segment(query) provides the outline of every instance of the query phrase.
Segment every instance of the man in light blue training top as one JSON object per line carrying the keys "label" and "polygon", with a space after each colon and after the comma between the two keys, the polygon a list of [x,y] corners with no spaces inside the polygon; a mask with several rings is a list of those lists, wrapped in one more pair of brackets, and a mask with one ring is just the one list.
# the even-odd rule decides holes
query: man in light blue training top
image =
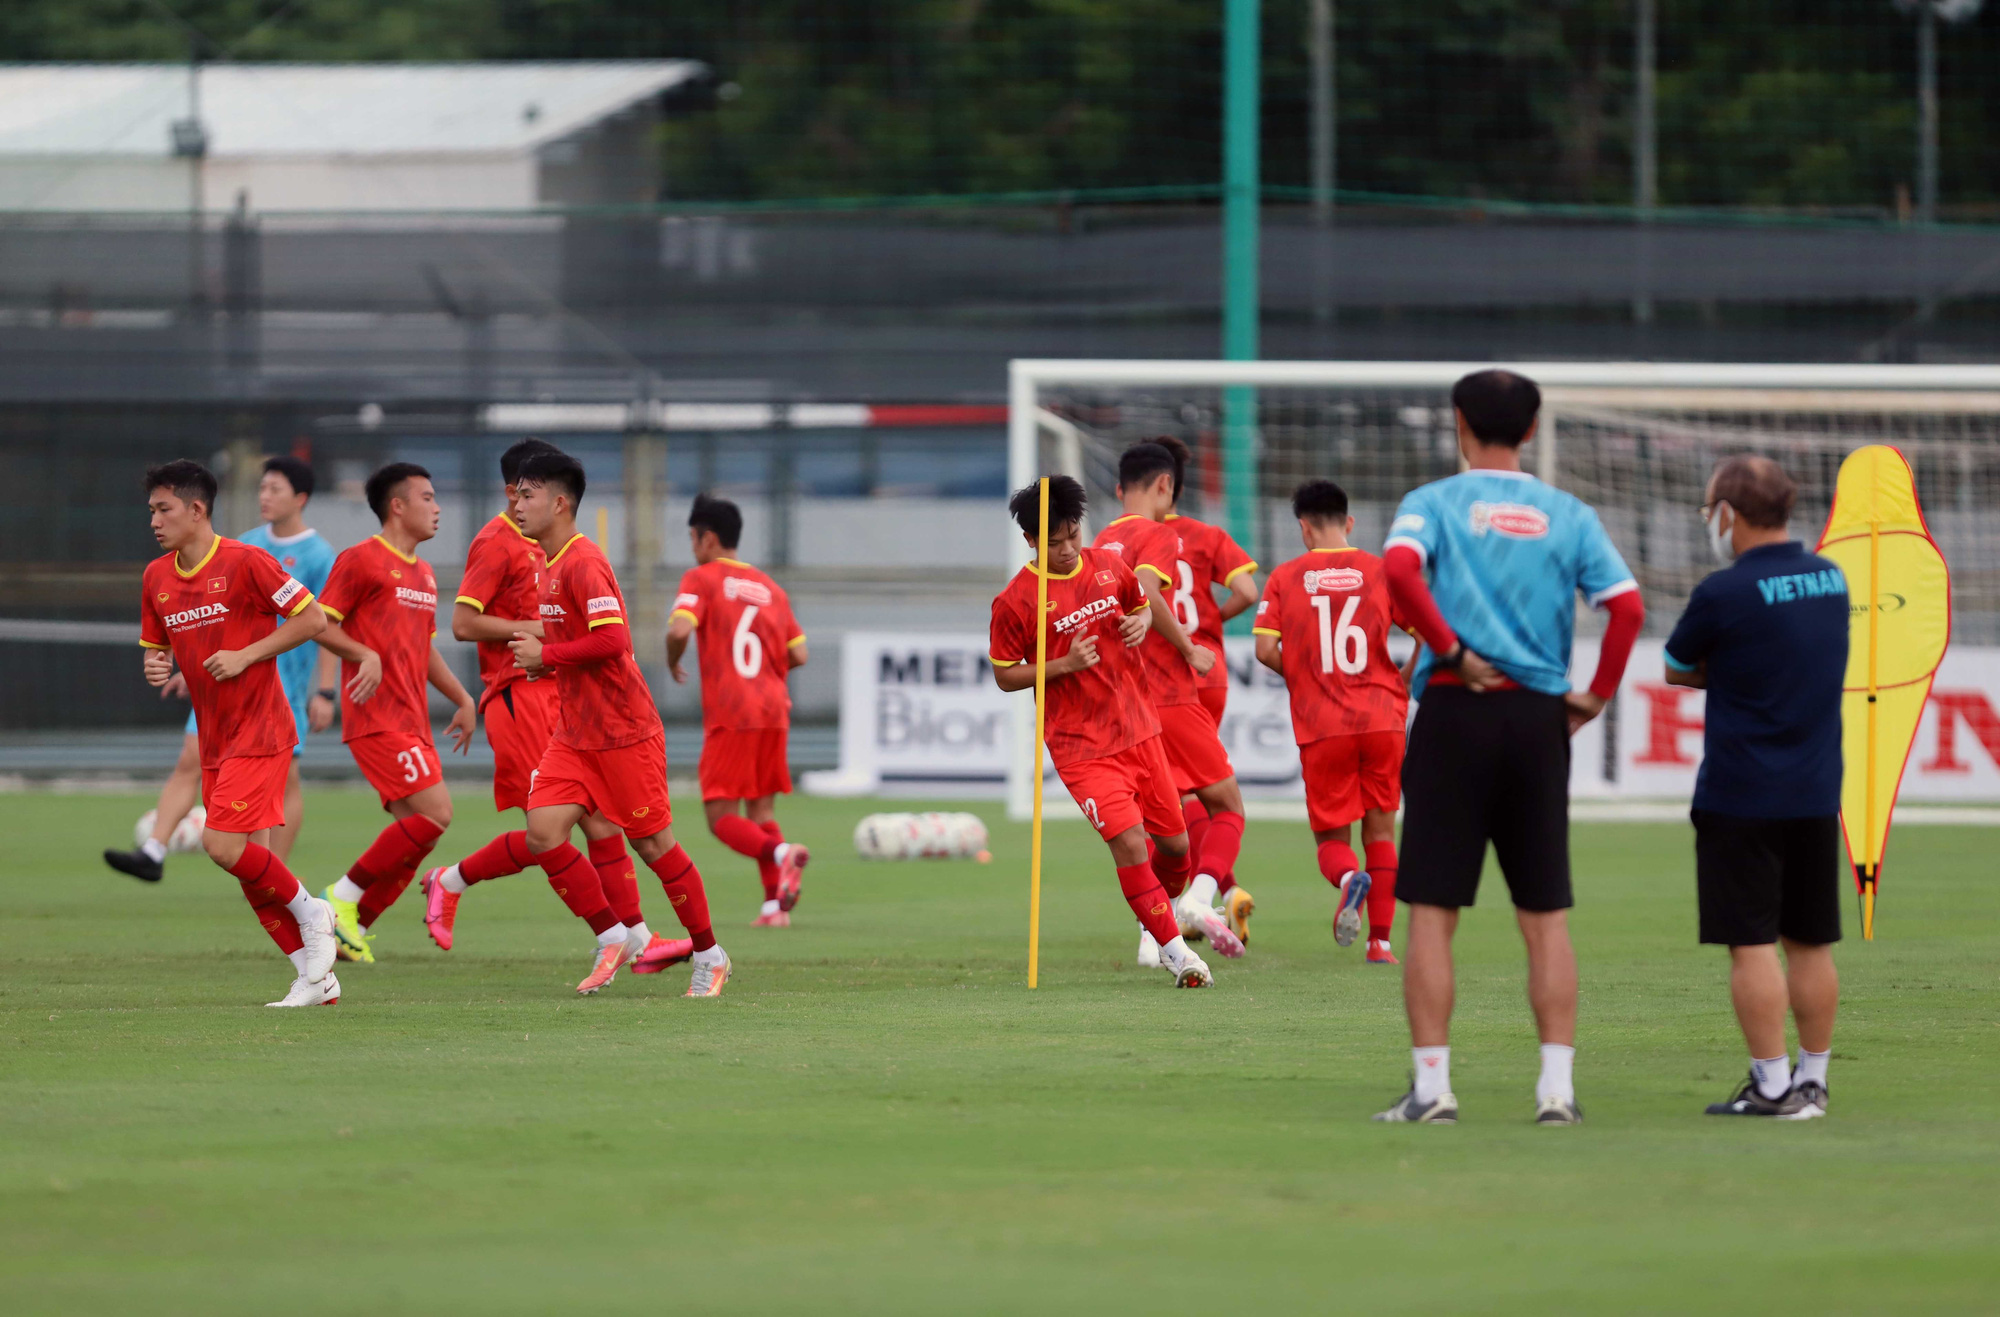
{"label": "man in light blue training top", "polygon": [[[1534,434],[1541,396],[1531,380],[1493,369],[1461,378],[1451,393],[1465,471],[1414,490],[1402,501],[1385,545],[1384,562],[1395,602],[1427,646],[1413,674],[1412,693],[1419,701],[1403,766],[1405,817],[1397,895],[1411,906],[1403,989],[1414,1047],[1412,1088],[1376,1120],[1455,1123],[1458,1103],[1450,1090],[1448,1032],[1454,993],[1451,941],[1461,908],[1473,905],[1489,840],[1510,891],[1529,959],[1529,994],[1542,1043],[1535,1122],[1564,1126],[1581,1120],[1572,1079],[1578,979],[1565,915],[1572,902],[1568,848],[1569,737],[1615,693],[1644,615],[1637,584],[1591,508],[1521,470],[1519,450]],[[1577,593],[1611,615],[1590,689],[1573,692],[1568,674]]]}
{"label": "man in light blue training top", "polygon": [[[240,542],[264,549],[316,596],[322,591],[337,552],[320,534],[304,526],[303,511],[315,488],[312,467],[295,457],[274,457],[266,460],[258,489],[259,513],[265,522],[239,536]],[[152,833],[135,851],[105,850],[104,859],[114,869],[146,882],[161,881],[168,840],[197,801],[200,779],[197,724],[192,712],[188,718],[180,756],[159,798]],[[310,698],[319,649],[310,641],[281,655],[275,660],[286,697],[295,716],[299,737],[285,793],[285,825],[273,830],[271,849],[282,859],[287,858],[299,832],[302,816],[302,787],[296,761],[308,731]],[[177,675],[162,694],[185,696],[185,682]]]}

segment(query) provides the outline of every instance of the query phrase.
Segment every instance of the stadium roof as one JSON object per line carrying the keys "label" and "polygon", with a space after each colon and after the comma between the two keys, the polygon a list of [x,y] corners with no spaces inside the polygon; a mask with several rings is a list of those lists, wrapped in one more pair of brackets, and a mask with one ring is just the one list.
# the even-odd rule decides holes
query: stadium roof
{"label": "stadium roof", "polygon": [[[691,90],[710,76],[707,66],[692,59],[434,64],[208,64],[199,69],[200,112],[212,157],[353,156],[520,153],[548,145],[652,99]],[[161,157],[171,155],[171,124],[189,113],[189,69],[183,64],[0,64],[0,156],[78,157],[87,156]]]}

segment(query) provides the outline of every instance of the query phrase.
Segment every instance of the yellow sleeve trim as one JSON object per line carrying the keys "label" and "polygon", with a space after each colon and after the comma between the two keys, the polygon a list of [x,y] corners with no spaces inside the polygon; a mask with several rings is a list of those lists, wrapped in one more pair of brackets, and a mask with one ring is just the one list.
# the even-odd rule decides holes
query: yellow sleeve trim
{"label": "yellow sleeve trim", "polygon": [[460,595],[455,598],[455,603],[466,604],[473,607],[479,612],[484,613],[486,606],[485,602],[470,596]]}
{"label": "yellow sleeve trim", "polygon": [[1134,614],[1149,609],[1151,606],[1150,600],[1142,600],[1139,604],[1130,610],[1130,614]]}
{"label": "yellow sleeve trim", "polygon": [[1011,659],[1003,659],[996,656],[989,655],[989,661],[993,666],[998,667],[1017,666],[1025,660]]}
{"label": "yellow sleeve trim", "polygon": [[669,616],[669,622],[675,617],[687,617],[692,625],[698,628],[700,620],[692,611],[685,609],[675,609]]}
{"label": "yellow sleeve trim", "polygon": [[1282,638],[1282,633],[1280,630],[1258,627],[1252,627],[1252,634]]}
{"label": "yellow sleeve trim", "polygon": [[805,644],[807,641],[807,637],[804,633],[793,638],[787,642],[787,647]]}
{"label": "yellow sleeve trim", "polygon": [[295,617],[301,613],[308,604],[314,602],[314,596],[308,591],[295,607],[286,615],[289,617]]}
{"label": "yellow sleeve trim", "polygon": [[1150,571],[1159,577],[1163,582],[1172,583],[1173,579],[1171,574],[1149,563],[1140,563],[1138,569]]}
{"label": "yellow sleeve trim", "polygon": [[346,614],[337,609],[328,605],[321,601],[321,606],[323,611],[337,622],[344,622]]}
{"label": "yellow sleeve trim", "polygon": [[1227,586],[1239,575],[1246,572],[1255,572],[1258,568],[1258,563],[1251,561],[1234,569],[1225,575],[1222,583]]}
{"label": "yellow sleeve trim", "polygon": [[587,629],[594,629],[600,626],[613,624],[624,625],[626,620],[620,616],[592,620],[588,622]]}
{"label": "yellow sleeve trim", "polygon": [[139,642],[140,646],[144,648],[163,651],[170,650],[170,645],[158,644],[141,639]]}

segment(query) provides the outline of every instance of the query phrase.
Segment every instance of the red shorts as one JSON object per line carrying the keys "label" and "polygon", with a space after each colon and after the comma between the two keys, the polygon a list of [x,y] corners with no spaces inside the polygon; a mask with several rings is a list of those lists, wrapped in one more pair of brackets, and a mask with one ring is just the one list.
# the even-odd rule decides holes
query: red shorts
{"label": "red shorts", "polygon": [[671,810],[667,787],[664,731],[650,739],[611,749],[582,750],[552,739],[535,773],[527,806],[529,810],[558,805],[577,805],[600,813],[635,839],[654,835],[671,825]]}
{"label": "red shorts", "polygon": [[1220,740],[1216,720],[1201,703],[1165,705],[1157,710],[1162,729],[1161,736],[1173,775],[1173,786],[1183,794],[1234,776],[1233,767]]}
{"label": "red shorts", "polygon": [[1107,841],[1139,824],[1153,836],[1171,836],[1184,833],[1186,825],[1161,736],[1155,736],[1117,753],[1060,767],[1058,773],[1088,820]]}
{"label": "red shorts", "polygon": [[1400,774],[1405,748],[1405,731],[1398,729],[1326,737],[1300,746],[1310,826],[1315,831],[1338,830],[1360,819],[1366,810],[1394,811],[1400,803]]}
{"label": "red shorts", "polygon": [[485,733],[495,755],[494,796],[496,810],[525,809],[533,776],[558,726],[560,711],[558,688],[553,680],[546,678],[537,681],[517,680],[487,696],[484,702]]}
{"label": "red shorts", "polygon": [[697,769],[702,800],[744,800],[791,792],[793,787],[788,768],[788,728],[757,729],[707,729]]}
{"label": "red shorts", "polygon": [[228,757],[213,765],[201,765],[201,794],[207,814],[207,827],[224,833],[246,834],[282,825],[285,821],[283,806],[286,786],[293,759],[290,749],[273,755]]}
{"label": "red shorts", "polygon": [[1226,709],[1229,688],[1227,684],[1212,686],[1201,686],[1196,689],[1201,704],[1209,713],[1219,728]]}
{"label": "red shorts", "polygon": [[384,806],[442,782],[441,763],[427,727],[421,732],[382,732],[357,737],[345,742],[349,751],[364,777],[377,792]]}

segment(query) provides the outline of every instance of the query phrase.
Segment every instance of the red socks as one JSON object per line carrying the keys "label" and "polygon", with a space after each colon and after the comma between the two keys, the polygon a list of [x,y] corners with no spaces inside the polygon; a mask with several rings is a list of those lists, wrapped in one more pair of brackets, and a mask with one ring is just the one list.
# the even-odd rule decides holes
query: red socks
{"label": "red socks", "polygon": [[402,868],[396,873],[373,883],[365,889],[362,898],[357,904],[357,922],[364,930],[373,926],[376,921],[402,894],[415,877],[416,867],[422,859],[421,855],[416,861]]}
{"label": "red socks", "polygon": [[1189,841],[1191,856],[1201,857],[1211,823],[1211,817],[1205,805],[1197,797],[1189,797],[1181,801],[1185,826]]}
{"label": "red socks", "polygon": [[705,951],[715,946],[704,886],[698,870],[681,845],[676,847],[649,865],[659,878],[679,920],[689,934],[695,951]]}
{"label": "red socks", "polygon": [[760,857],[758,863],[760,881],[762,885],[765,900],[777,900],[780,875],[779,869],[774,857],[777,844],[784,842],[779,823],[774,819],[761,825],[762,830],[768,835],[772,843],[770,853]]}
{"label": "red socks", "polygon": [[346,877],[365,890],[382,880],[413,872],[435,845],[444,830],[436,822],[420,814],[392,821],[384,828],[368,849],[348,868]]}
{"label": "red socks", "polygon": [[571,912],[588,923],[594,933],[602,933],[622,922],[611,912],[596,870],[581,852],[567,841],[559,846],[535,856],[534,861],[544,869],[550,886]]}
{"label": "red socks", "polygon": [[1218,811],[1210,815],[1208,830],[1200,849],[1194,852],[1196,859],[1196,872],[1220,878],[1232,872],[1240,852],[1245,826],[1243,814],[1228,811]]}
{"label": "red socks", "polygon": [[1395,843],[1389,840],[1366,843],[1367,869],[1373,883],[1367,900],[1370,940],[1385,941],[1389,939],[1395,911],[1395,893],[1398,859]]}
{"label": "red socks", "polygon": [[238,880],[243,894],[260,923],[281,951],[287,955],[302,948],[303,944],[296,922],[285,906],[299,895],[300,885],[281,860],[266,848],[250,842],[236,865],[227,871]]}
{"label": "red socks", "polygon": [[1139,864],[1117,868],[1121,891],[1142,927],[1163,947],[1180,934],[1178,923],[1172,912],[1170,900],[1150,864]]}
{"label": "red socks", "polygon": [[597,873],[608,905],[619,922],[629,927],[643,922],[635,867],[627,851],[624,836],[620,835],[588,840],[588,858]]}
{"label": "red socks", "polygon": [[1329,883],[1338,887],[1346,873],[1362,868],[1360,860],[1347,842],[1338,840],[1321,843],[1318,848],[1318,860],[1320,871]]}
{"label": "red socks", "polygon": [[527,846],[526,831],[515,831],[502,834],[458,863],[460,876],[469,884],[518,873],[536,861]]}
{"label": "red socks", "polygon": [[724,814],[716,820],[712,829],[715,836],[731,849],[753,860],[769,859],[778,842],[769,832],[740,814]]}
{"label": "red socks", "polygon": [[1158,883],[1170,899],[1177,899],[1185,891],[1192,874],[1192,852],[1178,857],[1171,856],[1151,843],[1149,838],[1149,864]]}

